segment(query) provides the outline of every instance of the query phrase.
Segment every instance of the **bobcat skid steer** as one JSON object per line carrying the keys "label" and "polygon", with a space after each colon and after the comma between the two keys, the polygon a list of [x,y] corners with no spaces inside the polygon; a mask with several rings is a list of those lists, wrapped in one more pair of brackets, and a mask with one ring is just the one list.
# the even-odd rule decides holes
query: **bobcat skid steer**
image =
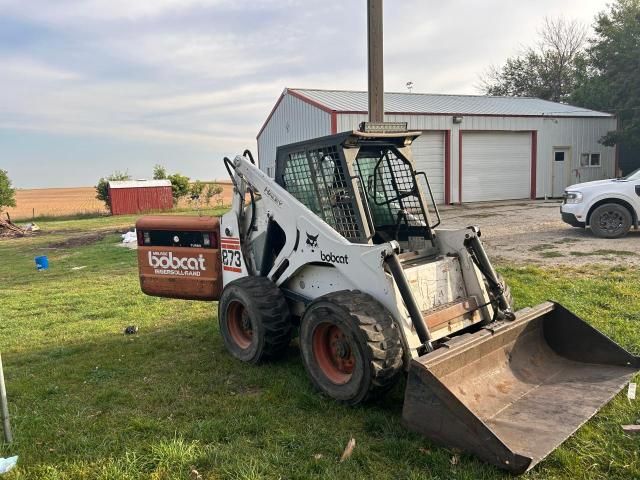
{"label": "bobcat skid steer", "polygon": [[640,360],[558,304],[549,302],[512,313],[508,291],[486,256],[477,227],[458,230],[437,229],[440,219],[425,173],[415,171],[410,146],[419,133],[401,131],[376,133],[366,123],[361,129],[278,148],[275,181],[255,166],[250,152],[224,161],[235,188],[232,209],[221,217],[143,217],[137,222],[141,289],[149,295],[218,301],[219,328],[228,351],[243,362],[256,363],[275,357],[287,348],[294,331],[298,331],[302,360],[313,385],[338,401],[356,404],[386,393],[407,371],[403,418],[408,427],[437,442],[471,452],[488,462],[515,473],[525,472],[556,448],[623,388],[640,367]]}

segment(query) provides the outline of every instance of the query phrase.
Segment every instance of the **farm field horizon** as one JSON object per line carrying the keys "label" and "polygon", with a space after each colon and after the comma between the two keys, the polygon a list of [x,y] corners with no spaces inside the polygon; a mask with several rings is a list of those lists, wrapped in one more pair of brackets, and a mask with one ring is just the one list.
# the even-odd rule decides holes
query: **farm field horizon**
{"label": "farm field horizon", "polygon": [[[97,199],[95,187],[91,186],[81,187],[16,189],[16,207],[10,207],[5,210],[14,221],[24,221],[40,217],[57,217],[88,214],[107,214],[108,211],[103,202]],[[221,196],[222,204],[230,204],[232,193],[231,184],[227,181],[214,181],[223,187],[223,192]],[[187,208],[191,206],[189,198],[182,198],[176,208]]]}

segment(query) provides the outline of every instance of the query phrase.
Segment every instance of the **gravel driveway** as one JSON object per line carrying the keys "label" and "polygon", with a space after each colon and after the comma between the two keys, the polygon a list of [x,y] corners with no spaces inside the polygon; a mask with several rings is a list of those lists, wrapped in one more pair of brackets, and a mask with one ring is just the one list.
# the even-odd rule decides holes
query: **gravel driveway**
{"label": "gravel driveway", "polygon": [[640,265],[640,232],[632,229],[626,237],[613,240],[596,238],[588,229],[574,228],[561,221],[559,209],[560,201],[515,201],[513,202],[497,202],[444,207],[440,210],[443,221],[441,228],[460,228],[471,225],[479,226],[490,258],[499,263],[520,264],[577,265],[599,263],[609,265]]}

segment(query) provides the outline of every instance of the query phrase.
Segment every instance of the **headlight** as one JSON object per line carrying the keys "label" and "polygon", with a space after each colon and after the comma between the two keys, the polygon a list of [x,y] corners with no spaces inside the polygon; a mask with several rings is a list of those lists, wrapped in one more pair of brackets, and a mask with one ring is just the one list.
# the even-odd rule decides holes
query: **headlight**
{"label": "headlight", "polygon": [[564,197],[566,203],[569,204],[577,204],[582,202],[583,198],[583,194],[580,192],[575,192],[567,191],[569,192],[565,192]]}

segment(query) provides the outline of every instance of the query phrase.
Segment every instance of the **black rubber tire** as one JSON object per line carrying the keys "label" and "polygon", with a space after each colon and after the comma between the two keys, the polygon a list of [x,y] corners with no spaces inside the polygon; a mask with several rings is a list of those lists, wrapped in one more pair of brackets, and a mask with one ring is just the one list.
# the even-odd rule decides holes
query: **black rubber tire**
{"label": "black rubber tire", "polygon": [[589,220],[590,227],[594,235],[598,237],[612,239],[622,237],[628,233],[632,225],[632,216],[628,209],[621,205],[614,203],[609,203],[598,206],[592,213]]}
{"label": "black rubber tire", "polygon": [[[392,388],[401,376],[403,364],[403,351],[399,332],[391,315],[384,306],[369,295],[358,291],[339,291],[319,297],[308,306],[302,318],[299,339],[303,363],[308,375],[315,387],[336,400],[352,405],[358,404],[380,396]],[[336,325],[343,333],[348,342],[355,361],[350,378],[343,383],[335,383],[324,373],[314,350],[314,335],[319,326],[328,324]]]}
{"label": "black rubber tire", "polygon": [[[220,331],[226,348],[234,357],[242,361],[255,364],[268,359],[276,358],[286,350],[290,342],[292,333],[292,323],[289,308],[282,292],[272,281],[264,277],[244,277],[228,284],[223,291],[218,306],[218,314]],[[251,336],[247,338],[247,344],[240,344],[233,332],[233,325],[235,313],[239,307],[246,313],[250,324]]]}

